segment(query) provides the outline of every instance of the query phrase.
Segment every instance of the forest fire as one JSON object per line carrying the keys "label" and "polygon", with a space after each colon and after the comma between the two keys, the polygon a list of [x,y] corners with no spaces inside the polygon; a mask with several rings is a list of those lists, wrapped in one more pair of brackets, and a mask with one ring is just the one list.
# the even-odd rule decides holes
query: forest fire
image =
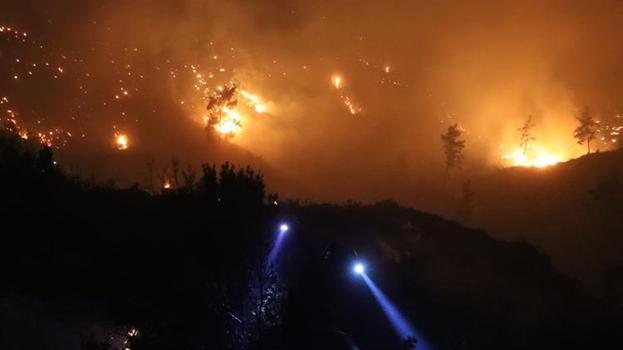
{"label": "forest fire", "polygon": [[562,157],[539,148],[531,149],[526,152],[520,148],[518,148],[512,152],[505,154],[502,158],[512,166],[542,168],[554,165],[565,160]]}
{"label": "forest fire", "polygon": [[623,1],[388,1],[110,0],[4,1],[0,18],[0,221],[5,222],[0,253],[0,349],[132,350],[172,348],[230,350],[279,349],[606,349],[619,342],[623,321],[623,109],[619,77],[623,69]]}
{"label": "forest fire", "polygon": [[[342,92],[339,97],[341,101],[347,109],[350,114],[353,115],[359,114],[363,109],[354,103],[349,95]],[[331,80],[333,87],[337,90],[344,91],[343,77],[337,74],[332,76]]]}
{"label": "forest fire", "polygon": [[205,128],[210,129],[215,129],[219,136],[226,138],[233,138],[243,130],[243,119],[245,119],[239,110],[241,100],[247,106],[253,109],[257,113],[261,114],[266,112],[268,108],[261,97],[241,88],[239,82],[230,81],[226,86],[219,86],[207,96],[208,103],[206,108],[208,113],[202,117]]}
{"label": "forest fire", "polygon": [[332,78],[332,82],[334,87],[337,89],[341,89],[342,87],[342,77],[338,75],[334,75]]}
{"label": "forest fire", "polygon": [[[538,125],[532,115],[529,115],[517,130],[519,144],[517,148],[509,152],[505,152],[502,157],[505,162],[511,166],[517,167],[540,168],[548,167],[572,158],[575,154],[570,154],[570,150],[568,146],[562,150],[560,146],[566,142],[559,138],[556,144],[548,143],[544,145],[540,138],[537,136],[537,132],[542,130],[537,130]],[[578,143],[583,144],[585,140],[576,136]],[[547,140],[551,141],[552,136],[550,135]],[[564,150],[564,157],[561,151]],[[592,133],[590,138],[594,137]],[[564,137],[563,134],[558,137]],[[552,151],[555,148],[556,152]]]}
{"label": "forest fire", "polygon": [[[470,171],[491,160],[498,166],[545,167],[582,155],[590,149],[604,151],[620,148],[623,131],[619,110],[601,111],[598,104],[588,100],[587,105],[594,108],[595,125],[588,128],[590,141],[577,146],[573,133],[580,104],[546,83],[519,84],[517,92],[501,89],[488,101],[460,70],[442,78],[437,70],[427,71],[435,61],[411,66],[420,56],[390,51],[361,50],[346,42],[339,55],[318,43],[298,53],[269,50],[253,41],[236,41],[228,36],[211,33],[202,45],[191,40],[167,41],[167,50],[153,50],[135,33],[128,33],[132,41],[117,41],[124,28],[114,24],[104,27],[95,20],[86,32],[99,36],[97,42],[84,37],[83,46],[75,45],[72,34],[65,41],[46,35],[27,23],[0,23],[0,59],[4,65],[0,73],[0,103],[14,122],[8,126],[22,137],[58,148],[72,144],[64,153],[91,147],[129,153],[137,139],[145,152],[159,152],[163,136],[195,143],[205,139],[224,139],[270,163],[289,165],[303,151],[322,155],[327,139],[335,143],[335,151],[362,165],[360,154],[375,155],[380,163],[393,167],[381,154],[395,153],[395,147],[411,147],[415,150],[425,150],[437,137],[431,126],[449,119],[470,131],[463,134],[465,161],[461,168]],[[182,147],[182,142],[172,142],[168,152],[182,158],[197,159],[206,156],[203,144]],[[410,164],[425,161],[440,165],[444,154],[440,148],[433,152],[410,151],[404,160]],[[536,117],[521,128],[528,150],[511,133],[530,112]],[[388,142],[374,145],[369,140],[384,133]],[[295,167],[294,173],[308,174],[307,164],[302,162]],[[170,32],[149,31],[149,35],[169,37]],[[55,91],[54,95],[37,95],[36,91]],[[528,93],[532,97],[525,102],[521,96]],[[98,45],[109,41],[120,45]],[[350,116],[364,116],[358,122]],[[369,39],[361,37],[357,46]],[[361,149],[361,153],[351,153],[354,148]],[[379,180],[370,175],[370,183]]]}
{"label": "forest fire", "polygon": [[129,148],[129,139],[127,135],[123,133],[120,133],[115,135],[115,145],[117,149],[121,151],[126,150]]}
{"label": "forest fire", "polygon": [[242,130],[242,118],[237,112],[225,106],[222,110],[223,113],[220,119],[214,127],[217,132],[221,135],[225,137],[233,137],[237,134]]}
{"label": "forest fire", "polygon": [[267,111],[267,109],[266,105],[261,102],[261,98],[259,96],[255,95],[252,94],[245,90],[241,90],[240,93],[245,99],[246,102],[258,113],[263,113]]}

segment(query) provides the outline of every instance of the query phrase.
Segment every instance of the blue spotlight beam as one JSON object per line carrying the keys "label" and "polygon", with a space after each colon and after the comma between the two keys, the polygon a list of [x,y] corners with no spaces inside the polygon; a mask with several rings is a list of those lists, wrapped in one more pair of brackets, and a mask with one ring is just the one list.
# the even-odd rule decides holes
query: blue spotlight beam
{"label": "blue spotlight beam", "polygon": [[395,306],[376,285],[364,271],[360,272],[357,272],[363,279],[382,309],[400,338],[405,341],[410,338],[415,338],[417,341],[417,350],[425,350],[430,348],[424,345],[422,338],[418,335],[407,319],[403,316]]}
{"label": "blue spotlight beam", "polygon": [[268,265],[273,265],[275,261],[280,249],[284,239],[287,234],[289,230],[289,226],[288,225],[284,223],[279,226],[279,232],[274,245],[269,253],[267,263],[268,261]]}

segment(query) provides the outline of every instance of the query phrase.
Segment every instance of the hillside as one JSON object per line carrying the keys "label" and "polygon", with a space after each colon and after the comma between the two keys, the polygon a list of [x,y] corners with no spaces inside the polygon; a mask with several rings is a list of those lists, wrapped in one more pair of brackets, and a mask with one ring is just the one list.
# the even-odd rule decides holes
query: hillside
{"label": "hillside", "polygon": [[[397,336],[370,290],[352,270],[353,262],[360,259],[368,266],[366,274],[416,329],[417,349],[455,349],[600,348],[612,340],[621,324],[621,310],[612,301],[595,299],[553,268],[548,258],[526,243],[510,243],[490,238],[484,231],[469,229],[439,217],[384,201],[374,205],[280,203],[267,195],[262,178],[250,169],[238,169],[226,164],[219,168],[205,167],[195,184],[150,195],[135,188],[121,189],[89,183],[66,175],[54,164],[51,149],[38,149],[15,136],[2,134],[0,141],[0,221],[14,224],[19,229],[3,231],[0,252],[0,349],[170,349],[174,348],[289,349],[413,349]],[[291,227],[274,262],[268,263],[277,227],[284,222]]]}
{"label": "hillside", "polygon": [[306,192],[303,184],[294,180],[288,173],[286,169],[279,168],[256,155],[227,140],[212,140],[204,133],[194,133],[192,138],[187,138],[183,140],[167,139],[161,142],[177,145],[174,149],[168,149],[163,144],[162,149],[150,150],[140,146],[131,145],[132,149],[125,152],[120,152],[110,145],[97,148],[82,148],[73,144],[57,151],[57,159],[60,165],[68,172],[79,176],[83,178],[94,179],[101,182],[113,181],[118,187],[129,187],[136,184],[142,189],[150,192],[153,186],[157,192],[162,185],[162,178],[171,180],[173,176],[173,161],[177,162],[180,171],[187,171],[189,167],[195,171],[199,171],[203,163],[219,164],[228,162],[241,166],[250,166],[262,173],[270,186],[269,190],[274,191],[278,188],[281,195],[289,195]]}
{"label": "hillside", "polygon": [[569,274],[580,278],[596,289],[602,289],[602,277],[607,270],[623,265],[623,202],[623,150],[593,154],[543,169],[513,168],[503,169],[474,180],[475,204],[472,224],[487,229],[493,236],[508,240],[525,240],[552,257],[555,264]]}
{"label": "hillside", "polygon": [[[329,288],[339,309],[336,313],[351,322],[360,318],[373,322],[366,309],[352,314],[369,295],[360,296],[345,276],[349,265],[356,257],[370,260],[370,274],[383,283],[388,294],[394,296],[408,315],[438,349],[478,349],[491,348],[520,349],[552,347],[579,348],[597,337],[607,338],[607,329],[593,326],[603,322],[604,313],[603,304],[583,293],[581,289],[553,268],[548,258],[526,243],[508,243],[493,239],[483,231],[468,229],[439,217],[399,206],[391,201],[369,206],[349,205],[315,205],[292,208],[300,236],[294,238],[297,246],[284,254],[285,271],[302,279],[310,275],[298,276],[296,272],[304,263],[310,249],[323,252],[324,263],[329,269]],[[379,333],[366,333],[364,329],[354,337],[372,343]],[[385,326],[381,317],[374,327],[381,330]],[[564,339],[563,334],[575,334],[574,339]],[[312,289],[315,281],[306,281],[305,285]]]}

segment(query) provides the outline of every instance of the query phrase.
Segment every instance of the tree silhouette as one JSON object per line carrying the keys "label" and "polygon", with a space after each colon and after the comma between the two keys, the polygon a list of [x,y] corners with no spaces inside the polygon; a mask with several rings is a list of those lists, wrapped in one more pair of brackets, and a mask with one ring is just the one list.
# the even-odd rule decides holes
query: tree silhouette
{"label": "tree silhouette", "polygon": [[179,188],[180,186],[179,179],[180,167],[179,160],[175,158],[172,158],[171,165],[171,170],[173,182],[175,188]]}
{"label": "tree silhouette", "polygon": [[577,140],[578,144],[582,145],[582,144],[586,143],[587,147],[587,154],[591,153],[590,143],[595,137],[597,130],[597,122],[593,118],[589,110],[585,108],[577,119],[581,124],[576,128],[574,132],[574,136]]}
{"label": "tree silhouette", "polygon": [[202,167],[203,174],[202,178],[200,182],[200,193],[209,201],[216,201],[218,197],[218,174],[215,165],[203,164]]}
{"label": "tree silhouette", "polygon": [[169,192],[171,185],[169,178],[170,178],[169,173],[170,164],[166,164],[161,170],[160,175],[159,173],[160,189],[163,193],[165,192]]}
{"label": "tree silhouette", "polygon": [[[26,309],[28,320],[33,309],[59,310],[68,320],[94,318],[84,326],[84,341],[75,344],[84,350],[203,349],[336,349],[356,347],[350,335],[338,329],[354,330],[353,337],[366,349],[422,349],[426,344],[414,338],[395,338],[393,332],[380,332],[384,319],[366,316],[381,312],[367,290],[346,275],[344,269],[360,251],[375,250],[381,230],[394,259],[377,259],[375,271],[385,276],[389,291],[417,324],[430,322],[421,334],[450,338],[457,331],[446,332],[447,325],[469,325],[469,338],[461,338],[448,348],[457,349],[468,343],[473,348],[512,348],[518,339],[507,334],[521,334],[521,349],[565,342],[568,332],[580,333],[581,348],[608,348],[602,345],[618,336],[620,308],[623,297],[623,273],[620,264],[604,275],[608,309],[556,272],[547,258],[528,245],[492,240],[483,230],[467,230],[444,219],[386,201],[370,206],[350,201],[342,205],[287,202],[275,206],[276,196],[266,194],[262,176],[249,168],[239,168],[227,163],[221,167],[205,164],[197,174],[190,168],[179,167],[179,187],[150,194],[138,190],[88,186],[64,177],[61,167],[54,165],[52,149],[43,149],[36,141],[23,139],[17,134],[0,130],[0,218],[7,228],[18,222],[20,231],[5,230],[0,248],[1,310],[12,310],[12,295],[21,292],[32,307],[22,308],[20,299],[15,310]],[[610,209],[607,228],[618,234],[621,215],[621,177],[617,172],[592,192],[596,203]],[[276,225],[286,218],[295,228],[277,264],[267,264],[267,253],[275,241]],[[499,321],[500,310],[520,310],[530,308],[528,327]],[[459,152],[450,154],[459,162],[463,145],[457,125],[445,136]],[[468,181],[462,189],[465,208],[470,209],[474,194]],[[161,178],[172,181],[175,171],[168,165]],[[47,315],[36,327],[45,331]],[[0,336],[2,346],[12,326]],[[12,320],[3,315],[0,327]],[[109,328],[124,330],[119,333],[108,333]],[[482,283],[470,283],[483,275]],[[439,296],[432,304],[430,295]]]}
{"label": "tree silhouette", "polygon": [[53,153],[52,148],[44,144],[38,154],[37,161],[37,166],[38,170],[45,174],[51,174],[54,170],[54,166]]}
{"label": "tree silhouette", "polygon": [[182,170],[183,188],[187,193],[189,193],[193,192],[196,182],[197,177],[197,173],[193,168],[191,164],[188,164],[186,170]]}
{"label": "tree silhouette", "polygon": [[529,147],[529,144],[537,138],[533,134],[533,130],[536,125],[533,121],[531,114],[520,129],[519,127],[518,131],[520,132],[520,146],[522,149],[524,156],[526,155]]}
{"label": "tree silhouette", "polygon": [[222,164],[218,171],[215,165],[205,164],[202,165],[203,175],[198,184],[198,194],[211,202],[218,202],[222,205],[230,207],[243,207],[246,209],[252,209],[262,207],[268,198],[261,173],[256,172],[249,167],[243,168],[237,168],[232,164],[227,162]]}
{"label": "tree silhouette", "polygon": [[446,158],[446,175],[448,171],[456,167],[460,167],[463,159],[463,150],[465,146],[465,141],[460,139],[462,132],[458,126],[458,124],[455,124],[448,127],[446,133],[441,135],[441,138],[443,143],[443,147]]}

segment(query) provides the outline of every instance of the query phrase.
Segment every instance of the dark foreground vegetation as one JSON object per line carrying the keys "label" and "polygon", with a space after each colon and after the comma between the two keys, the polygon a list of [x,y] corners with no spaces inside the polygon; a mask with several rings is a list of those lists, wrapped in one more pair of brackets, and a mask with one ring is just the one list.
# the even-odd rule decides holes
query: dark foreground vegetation
{"label": "dark foreground vegetation", "polygon": [[[26,142],[8,131],[0,134],[0,233],[0,349],[376,349],[422,349],[425,343],[434,349],[581,349],[616,348],[622,324],[620,284],[610,299],[595,299],[553,269],[548,258],[526,243],[506,243],[489,238],[483,231],[467,229],[449,221],[389,202],[372,205],[318,205],[278,202],[276,197],[267,195],[261,176],[249,169],[239,169],[227,164],[217,168],[206,164],[197,178],[154,196],[136,188],[117,189],[66,176],[54,163],[52,150]],[[350,271],[353,259],[366,258],[369,274],[413,324],[422,337],[415,343],[398,339],[365,284]],[[291,229],[273,265],[266,262],[280,222],[288,222]]]}

